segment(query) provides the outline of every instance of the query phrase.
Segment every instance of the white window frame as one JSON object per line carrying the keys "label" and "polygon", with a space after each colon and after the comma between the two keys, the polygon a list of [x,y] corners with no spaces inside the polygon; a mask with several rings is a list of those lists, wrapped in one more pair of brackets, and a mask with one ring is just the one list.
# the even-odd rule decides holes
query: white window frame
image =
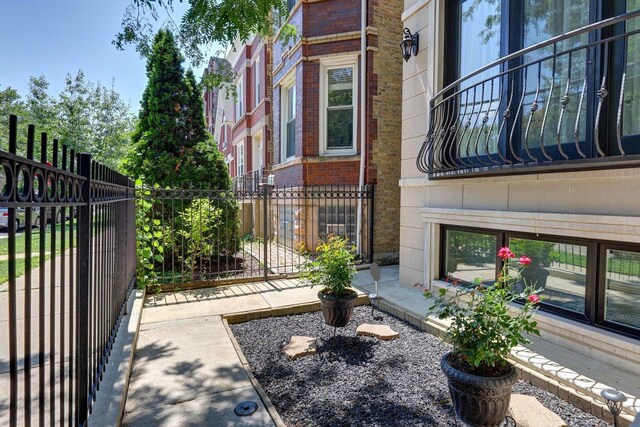
{"label": "white window frame", "polygon": [[[295,158],[295,149],[291,156],[285,157],[287,141],[287,123],[290,119],[287,117],[289,104],[288,93],[291,88],[294,88],[294,100],[297,100],[297,92],[295,75],[295,66],[288,76],[284,78],[280,84],[280,154],[281,162],[285,162],[294,158]],[[297,111],[295,103],[294,105],[294,113],[293,118],[297,120]]]}
{"label": "white window frame", "polygon": [[259,104],[261,99],[260,96],[260,60],[259,56],[255,59],[254,68],[254,110]]}
{"label": "white window frame", "polygon": [[[358,92],[358,57],[355,55],[350,55],[337,58],[322,59],[320,63],[319,96],[319,151],[321,156],[336,156],[353,155],[357,153],[357,144],[358,120],[357,116],[359,95]],[[352,96],[353,120],[353,143],[351,148],[345,149],[327,149],[327,132],[326,128],[327,124],[328,88],[328,71],[334,69],[346,68],[353,67]]]}
{"label": "white window frame", "polygon": [[236,146],[236,159],[237,157],[236,166],[236,177],[242,177],[245,172],[245,158],[244,141],[240,141]]}
{"label": "white window frame", "polygon": [[244,106],[243,102],[244,98],[244,93],[243,76],[241,76],[239,80],[236,84],[236,94],[237,96],[235,104],[236,121],[237,123],[244,114]]}

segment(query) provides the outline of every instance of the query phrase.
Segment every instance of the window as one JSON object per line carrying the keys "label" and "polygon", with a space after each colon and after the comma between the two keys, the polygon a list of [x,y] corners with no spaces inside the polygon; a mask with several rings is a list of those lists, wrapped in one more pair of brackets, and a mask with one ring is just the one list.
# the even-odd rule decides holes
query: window
{"label": "window", "polygon": [[243,107],[244,93],[243,87],[242,76],[239,81],[236,85],[237,96],[235,104],[236,108],[236,121],[240,121],[239,120],[244,114],[244,105]]}
{"label": "window", "polygon": [[496,264],[498,245],[498,239],[496,234],[485,233],[451,229],[447,229],[445,239],[446,242],[444,256],[445,260],[444,269],[444,276],[451,277],[470,283],[479,278],[484,281],[491,281],[495,280],[497,266]]}
{"label": "window", "polygon": [[603,284],[601,291],[604,308],[601,319],[603,323],[625,328],[640,330],[640,250],[619,245],[612,245],[603,249],[601,261],[604,265],[601,279]]}
{"label": "window", "polygon": [[326,155],[347,155],[356,153],[354,142],[356,138],[356,86],[357,82],[355,58],[345,60],[334,60],[326,61],[322,64],[320,83],[321,87],[320,106],[320,126],[321,154]]}
{"label": "window", "polygon": [[[296,89],[295,80],[288,85],[281,86],[281,153],[282,151],[281,159],[283,162],[294,157],[295,153],[296,127]],[[295,79],[295,74],[293,76]]]}
{"label": "window", "polygon": [[223,112],[221,131],[221,146],[224,150],[227,146],[227,126],[225,125],[226,119],[225,115]]}
{"label": "window", "polygon": [[[544,165],[551,161],[578,160],[619,155],[622,148],[627,155],[640,153],[640,126],[635,118],[640,112],[640,102],[636,102],[636,93],[640,83],[640,36],[634,35],[586,48],[588,44],[637,29],[639,20],[635,19],[600,31],[581,34],[532,51],[509,62],[486,70],[462,82],[457,89],[444,96],[453,96],[434,116],[434,121],[446,137],[437,139],[439,169],[469,169],[511,164]],[[445,69],[443,75],[448,84],[498,59],[606,18],[640,8],[640,0],[623,0],[612,2],[601,0],[548,0],[517,2],[502,0],[457,0],[446,3]],[[597,115],[600,85],[605,77],[608,96],[602,106],[602,115]],[[620,149],[617,140],[618,104],[622,106]],[[624,85],[623,100],[619,95]]]}
{"label": "window", "polygon": [[237,165],[236,163],[237,171],[237,175],[238,177],[243,176],[245,171],[244,166],[244,142],[239,142],[236,147],[236,151]]}
{"label": "window", "polygon": [[278,222],[278,242],[285,245],[290,246],[293,244],[294,240],[295,218],[295,210],[293,206],[289,205],[279,205],[278,208],[279,221]]}
{"label": "window", "polygon": [[523,280],[541,290],[540,297],[545,304],[584,315],[586,306],[585,300],[587,283],[586,279],[587,253],[587,247],[579,244],[520,238],[508,238],[509,246],[514,253],[528,256],[533,261],[522,273]]}
{"label": "window", "polygon": [[346,238],[352,242],[356,242],[356,226],[355,207],[335,202],[326,206],[320,206],[319,209],[318,229],[320,239],[326,239],[329,234],[337,235]]}
{"label": "window", "polygon": [[287,0],[287,6],[289,13],[292,10],[295,5],[297,0]]}
{"label": "window", "polygon": [[260,90],[261,90],[260,79],[260,60],[258,56],[254,64],[254,109],[259,105],[261,97]]}
{"label": "window", "polygon": [[[597,326],[640,337],[640,246],[557,236],[542,236],[493,230],[482,230],[452,226],[442,226],[440,277],[447,280],[456,280],[464,284],[471,284],[476,278],[493,283],[500,268],[497,257],[497,248],[508,245],[516,255],[527,255],[533,262],[521,272],[525,282],[540,289],[541,309]],[[513,285],[516,292],[522,291],[523,283],[519,280]]]}

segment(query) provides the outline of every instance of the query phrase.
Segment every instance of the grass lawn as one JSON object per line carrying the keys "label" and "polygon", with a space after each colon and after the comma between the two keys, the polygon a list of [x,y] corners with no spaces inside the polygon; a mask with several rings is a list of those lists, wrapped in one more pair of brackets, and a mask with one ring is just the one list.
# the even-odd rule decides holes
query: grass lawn
{"label": "grass lawn", "polygon": [[[16,235],[16,254],[25,254],[25,233],[23,232]],[[32,253],[39,253],[40,240],[41,236],[40,235],[39,229],[35,228],[32,231]],[[58,224],[55,226],[56,232],[56,253],[60,253],[61,243],[61,234],[62,224]],[[8,238],[0,239],[0,256],[5,256],[9,254],[8,243],[9,245]],[[51,251],[51,225],[47,225],[47,229],[45,241],[45,251]],[[69,225],[66,225],[65,233],[66,235],[65,247],[69,248]]]}
{"label": "grass lawn", "polygon": [[[0,284],[3,284],[9,280],[8,260],[0,260]],[[16,277],[19,277],[23,275],[25,270],[25,258],[20,258],[16,260]],[[40,256],[33,256],[31,259],[32,264],[32,268],[38,267],[40,262]],[[44,260],[48,260],[51,256],[47,255]]]}

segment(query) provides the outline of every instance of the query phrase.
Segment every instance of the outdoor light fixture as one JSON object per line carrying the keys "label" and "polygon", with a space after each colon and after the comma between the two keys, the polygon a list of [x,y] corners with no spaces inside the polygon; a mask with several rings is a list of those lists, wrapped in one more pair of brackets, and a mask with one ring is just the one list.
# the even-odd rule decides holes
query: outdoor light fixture
{"label": "outdoor light fixture", "polygon": [[621,392],[617,390],[613,389],[606,389],[601,392],[601,396],[607,401],[607,405],[613,416],[614,420],[614,427],[618,427],[618,416],[621,411],[623,402],[627,400],[626,396]]}
{"label": "outdoor light fixture", "polygon": [[408,28],[404,28],[403,33],[404,33],[404,37],[400,44],[402,51],[402,55],[406,63],[410,59],[411,55],[417,56],[419,45],[419,34],[413,35]]}

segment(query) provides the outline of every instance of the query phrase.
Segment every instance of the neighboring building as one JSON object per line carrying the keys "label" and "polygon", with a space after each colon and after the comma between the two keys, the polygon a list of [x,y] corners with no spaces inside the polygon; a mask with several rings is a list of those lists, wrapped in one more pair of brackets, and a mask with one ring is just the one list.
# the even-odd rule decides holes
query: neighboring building
{"label": "neighboring building", "polygon": [[227,93],[224,87],[219,90],[217,104],[217,110],[213,134],[219,149],[223,155],[231,177],[235,177],[235,163],[233,163],[235,150],[232,141],[232,129],[235,124],[234,117],[234,101],[232,93]]}
{"label": "neighboring building", "polygon": [[[362,43],[361,2],[345,0],[289,1],[290,15],[288,22],[296,26],[297,37],[286,44],[278,32],[273,41],[273,170],[276,185],[292,187],[331,185],[356,186],[360,184],[375,184],[375,207],[373,211],[373,252],[375,260],[382,263],[397,263],[399,242],[399,196],[402,74],[401,58],[398,54],[402,30],[401,24],[402,0],[366,1],[365,43]],[[331,233],[344,234],[360,246],[366,246],[360,239],[369,220],[367,209],[354,200],[350,203],[337,199],[323,207],[281,206],[276,213],[278,224],[294,222],[293,228],[298,234],[279,233],[278,239],[287,239],[308,244]],[[314,230],[303,226],[306,221],[314,224]],[[362,68],[363,50],[366,65]],[[341,225],[348,223],[359,226]]]}
{"label": "neighboring building", "polygon": [[638,18],[586,31],[519,54],[519,50],[640,7],[637,1],[572,0],[563,2],[539,2],[407,0],[402,25],[420,36],[420,50],[403,67],[400,257],[400,281],[407,287],[421,282],[433,287],[448,286],[443,279],[469,281],[476,277],[495,280],[497,247],[508,246],[534,260],[527,277],[543,288],[541,310],[537,317],[544,339],[640,375],[640,167],[640,36],[624,34],[637,28]]}
{"label": "neighboring building", "polygon": [[220,150],[225,154],[234,183],[235,190],[257,190],[259,183],[265,179],[272,161],[271,130],[272,126],[271,111],[271,78],[270,73],[271,45],[257,36],[253,36],[244,44],[237,42],[231,49],[226,59],[229,63],[234,74],[235,96],[230,91],[223,89],[218,93],[219,121],[215,128]]}
{"label": "neighboring building", "polygon": [[[217,87],[209,89],[205,88],[203,90],[203,97],[205,117],[207,129],[211,134],[215,136],[215,127],[218,111],[218,106],[220,89]],[[229,67],[228,62],[223,58],[211,57],[208,65],[203,74],[206,75],[221,71],[221,70]]]}

